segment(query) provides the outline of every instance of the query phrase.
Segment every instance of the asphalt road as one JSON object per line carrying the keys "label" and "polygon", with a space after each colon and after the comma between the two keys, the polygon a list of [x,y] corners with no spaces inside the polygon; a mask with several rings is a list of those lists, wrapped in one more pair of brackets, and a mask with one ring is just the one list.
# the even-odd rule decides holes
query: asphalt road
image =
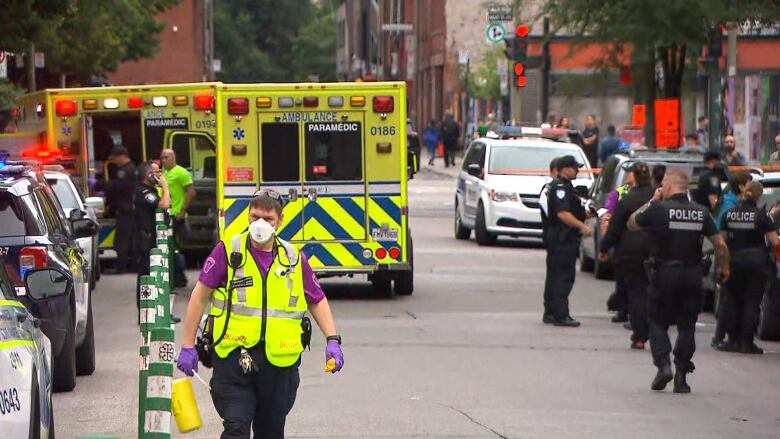
{"label": "asphalt road", "polygon": [[[780,434],[780,344],[759,342],[768,352],[762,356],[717,353],[708,346],[714,329],[712,315],[703,314],[697,327],[696,372],[688,378],[694,392],[688,396],[649,390],[655,371],[649,353],[629,350],[629,332],[610,322],[604,303],[612,288],[611,282],[595,280],[591,274],[579,273],[571,300],[572,314],[584,324],[576,329],[550,327],[541,323],[541,294],[544,276],[544,252],[539,243],[503,238],[496,247],[482,248],[473,241],[455,241],[452,230],[454,180],[425,170],[410,183],[410,207],[415,248],[415,291],[413,296],[389,299],[375,298],[367,281],[357,278],[323,282],[344,340],[345,368],[339,375],[323,374],[324,340],[317,332],[311,351],[304,354],[298,398],[286,424],[289,438],[697,438],[777,438]],[[93,432],[124,438],[136,437],[138,334],[135,322],[134,275],[103,276],[94,297],[98,365],[94,376],[80,377],[74,392],[55,395],[54,404],[58,438],[73,438]],[[218,438],[222,425],[203,386],[193,381],[204,423],[203,429],[180,437]],[[182,316],[186,299],[182,297],[175,306]]]}

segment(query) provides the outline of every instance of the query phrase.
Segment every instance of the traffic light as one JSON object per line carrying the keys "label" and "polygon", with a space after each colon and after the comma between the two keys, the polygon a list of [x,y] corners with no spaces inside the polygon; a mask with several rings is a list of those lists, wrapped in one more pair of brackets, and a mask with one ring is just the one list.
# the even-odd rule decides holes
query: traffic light
{"label": "traffic light", "polygon": [[525,66],[525,62],[527,58],[527,37],[530,30],[528,25],[520,24],[515,27],[515,35],[512,41],[512,49],[511,53],[514,63],[515,83],[517,87],[521,88],[526,86]]}

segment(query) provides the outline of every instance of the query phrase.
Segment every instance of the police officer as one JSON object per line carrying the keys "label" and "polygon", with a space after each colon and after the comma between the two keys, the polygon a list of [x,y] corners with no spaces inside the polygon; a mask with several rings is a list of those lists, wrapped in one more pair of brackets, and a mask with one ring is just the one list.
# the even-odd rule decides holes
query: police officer
{"label": "police officer", "polygon": [[697,191],[695,201],[708,209],[713,214],[717,212],[717,208],[722,192],[721,183],[728,180],[727,174],[721,163],[721,157],[719,153],[714,151],[709,151],[704,154],[704,163],[707,169],[702,172],[699,177]]}
{"label": "police officer", "polygon": [[575,193],[571,182],[577,175],[580,165],[573,156],[569,155],[558,158],[557,162],[558,176],[548,194],[549,228],[547,234],[546,283],[549,287],[549,310],[552,314],[554,326],[578,327],[580,322],[572,318],[569,311],[568,299],[575,280],[575,267],[582,235],[588,236],[593,232],[590,226],[585,224],[586,213],[581,200]]}
{"label": "police officer", "polygon": [[136,168],[129,156],[128,150],[122,146],[115,146],[109,153],[108,161],[117,167],[113,178],[102,184],[106,194],[106,204],[113,212],[116,222],[114,244],[114,248],[117,254],[116,269],[119,274],[125,272],[132,261],[132,246],[134,226],[133,221],[133,198],[136,181]]}
{"label": "police officer", "polygon": [[255,437],[283,438],[286,417],[294,403],[299,383],[298,368],[302,351],[308,320],[305,316],[307,310],[311,313],[327,340],[325,356],[335,374],[344,365],[341,343],[328,302],[305,256],[288,243],[275,235],[275,230],[282,222],[283,198],[273,190],[260,190],[250,201],[248,230],[217,244],[205,261],[187,308],[182,347],[177,363],[178,368],[188,375],[196,371],[199,355],[194,346],[199,322],[206,306],[210,304],[208,328],[214,339],[209,358],[201,358],[205,364],[210,358],[214,368],[211,383],[213,404],[224,422],[221,438],[249,438],[251,429]]}
{"label": "police officer", "polygon": [[[674,377],[674,393],[690,393],[690,388],[686,381],[686,375],[695,369],[691,360],[695,350],[695,324],[701,307],[702,285],[702,236],[707,237],[713,243],[716,259],[716,279],[724,282],[729,276],[728,250],[723,238],[718,232],[707,208],[688,200],[688,178],[684,171],[677,169],[668,169],[665,175],[662,188],[657,189],[651,201],[630,216],[628,226],[632,230],[645,229],[651,237],[651,258],[648,262],[650,285],[648,292],[649,335],[653,359],[658,371],[651,385],[652,390],[663,390]],[[675,373],[673,377],[669,356],[672,350],[667,327],[676,323],[678,334],[674,351]]]}
{"label": "police officer", "polygon": [[633,175],[634,184],[630,191],[618,202],[606,233],[600,243],[599,260],[607,261],[609,249],[615,248],[614,257],[616,275],[622,278],[627,296],[628,317],[630,317],[632,332],[630,348],[635,349],[644,349],[648,336],[647,313],[646,309],[648,280],[642,263],[649,257],[650,238],[645,231],[632,231],[627,229],[626,225],[630,215],[650,200],[654,192],[648,165],[644,162],[639,161],[632,164],[627,171]]}
{"label": "police officer", "polygon": [[[558,157],[552,159],[549,165],[549,180],[542,188],[539,198],[540,212],[542,223],[542,239],[547,249],[547,236],[549,227],[548,210],[548,194],[551,187],[558,175],[557,163]],[[543,297],[544,310],[543,315],[543,323],[548,324],[554,323],[554,319],[550,309],[551,298],[550,295],[550,286],[551,280],[549,276],[546,276]]]}
{"label": "police officer", "polygon": [[763,186],[758,182],[748,182],[743,201],[725,213],[721,226],[721,230],[728,245],[731,256],[731,275],[726,285],[725,292],[731,305],[728,310],[722,309],[721,312],[732,314],[727,318],[738,337],[737,346],[723,346],[718,350],[735,351],[750,354],[762,354],[763,350],[754,343],[754,334],[758,325],[760,306],[769,272],[767,240],[775,247],[778,243],[778,235],[775,223],[764,209],[758,207],[757,202],[763,193]]}
{"label": "police officer", "polygon": [[[138,278],[136,292],[137,304],[140,308],[140,276],[150,274],[149,258],[151,249],[156,247],[156,208],[167,209],[170,204],[170,199],[168,185],[157,164],[149,160],[138,167],[138,180],[133,197],[134,213],[133,217],[136,227],[136,234],[133,242]],[[161,195],[158,195],[157,187],[161,187]]]}

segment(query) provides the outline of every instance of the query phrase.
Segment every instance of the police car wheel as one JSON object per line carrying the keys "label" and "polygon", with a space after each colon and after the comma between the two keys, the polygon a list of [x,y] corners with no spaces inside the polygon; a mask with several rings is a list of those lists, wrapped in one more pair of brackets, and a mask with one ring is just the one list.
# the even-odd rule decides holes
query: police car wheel
{"label": "police car wheel", "polygon": [[53,367],[53,390],[56,392],[67,392],[73,390],[76,385],[76,363],[75,340],[75,328],[72,315],[68,322],[68,331],[66,335],[65,342],[59,355],[53,359],[52,363]]}
{"label": "police car wheel", "polygon": [[454,230],[455,238],[461,240],[469,240],[471,233],[471,229],[467,228],[462,225],[462,221],[458,206],[457,199],[455,203],[454,224]]}
{"label": "police car wheel", "polygon": [[[760,339],[770,341],[776,341],[780,340],[780,307],[773,298],[772,290],[769,290],[764,293],[760,308],[760,315],[757,333]],[[770,288],[777,286],[774,281],[770,283]]]}
{"label": "police car wheel", "polygon": [[95,351],[94,328],[93,321],[92,300],[89,302],[86,329],[85,327],[86,333],[82,345],[76,348],[76,355],[77,375],[81,376],[88,375],[92,375],[95,369]]}
{"label": "police car wheel", "polygon": [[34,368],[32,371],[31,398],[31,404],[29,426],[29,438],[40,438],[41,415],[40,402],[40,391],[37,378],[37,372]]}
{"label": "police car wheel", "polygon": [[487,231],[485,223],[485,219],[484,206],[480,202],[477,214],[475,226],[475,236],[477,241],[479,245],[486,246],[494,245],[496,243],[497,239],[496,235],[492,235]]}

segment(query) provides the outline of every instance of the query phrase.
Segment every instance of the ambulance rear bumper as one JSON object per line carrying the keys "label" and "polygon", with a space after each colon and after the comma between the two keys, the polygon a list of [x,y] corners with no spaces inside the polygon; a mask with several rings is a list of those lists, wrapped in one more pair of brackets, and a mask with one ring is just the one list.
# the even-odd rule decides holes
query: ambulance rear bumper
{"label": "ambulance rear bumper", "polygon": [[411,267],[408,263],[402,262],[403,263],[387,264],[379,264],[374,266],[352,267],[324,267],[312,268],[316,275],[320,278],[347,276],[358,274],[365,274],[370,275],[381,272],[384,273],[388,273],[410,271]]}

